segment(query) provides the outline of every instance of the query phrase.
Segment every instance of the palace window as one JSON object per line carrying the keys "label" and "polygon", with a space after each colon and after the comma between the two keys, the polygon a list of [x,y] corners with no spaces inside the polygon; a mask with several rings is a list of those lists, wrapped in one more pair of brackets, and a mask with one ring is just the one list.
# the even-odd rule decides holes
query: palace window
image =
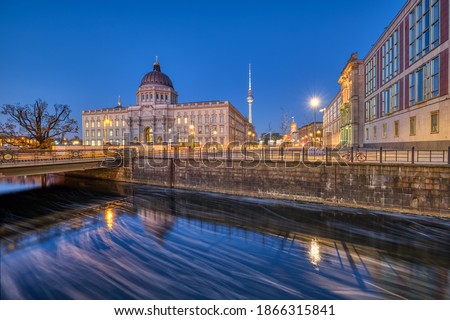
{"label": "palace window", "polygon": [[86,137],[89,137],[89,130],[86,130]]}
{"label": "palace window", "polygon": [[384,84],[390,80],[399,73],[399,33],[397,29],[392,35],[385,43],[382,47],[382,83]]}
{"label": "palace window", "polygon": [[86,121],[85,123],[85,127],[88,128],[89,128],[89,121]]}
{"label": "palace window", "polygon": [[440,73],[439,57],[437,57],[420,67],[422,68],[417,69],[409,75],[409,91],[410,99],[409,104],[410,106],[420,102],[428,100],[435,97],[439,96],[439,71]]}
{"label": "palace window", "polygon": [[431,113],[431,133],[434,134],[439,133],[439,111],[435,111]]}
{"label": "palace window", "polygon": [[409,18],[409,23],[410,27],[409,34],[409,48],[410,64],[411,64],[420,58],[431,50],[439,45],[440,31],[440,0],[421,0],[418,4],[411,12]]}
{"label": "palace window", "polygon": [[382,114],[383,116],[391,113],[394,112],[398,111],[399,102],[399,98],[398,94],[399,90],[399,86],[398,82],[382,92]]}
{"label": "palace window", "polygon": [[387,135],[387,125],[385,122],[382,126],[382,138],[385,139],[386,139]]}

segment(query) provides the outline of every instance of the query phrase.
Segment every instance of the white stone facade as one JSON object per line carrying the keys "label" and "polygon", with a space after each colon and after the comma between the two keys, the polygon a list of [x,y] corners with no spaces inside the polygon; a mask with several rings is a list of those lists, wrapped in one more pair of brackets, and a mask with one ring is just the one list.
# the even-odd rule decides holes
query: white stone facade
{"label": "white stone facade", "polygon": [[104,144],[126,145],[135,143],[159,145],[166,143],[170,144],[190,146],[200,146],[210,142],[216,142],[226,146],[230,143],[235,142],[241,143],[247,140],[247,132],[254,129],[245,117],[228,101],[218,101],[183,103],[178,103],[178,95],[168,77],[160,71],[159,63],[155,62],[153,71],[145,75],[136,94],[136,105],[122,107],[119,102],[118,107],[83,111],[82,116],[83,141],[85,145],[94,146],[100,146]]}

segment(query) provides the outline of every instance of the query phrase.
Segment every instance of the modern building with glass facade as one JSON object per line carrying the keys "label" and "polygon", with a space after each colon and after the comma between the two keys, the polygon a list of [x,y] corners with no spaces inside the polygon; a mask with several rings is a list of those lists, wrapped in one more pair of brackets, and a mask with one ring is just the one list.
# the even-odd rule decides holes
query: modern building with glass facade
{"label": "modern building with glass facade", "polygon": [[[368,147],[383,147],[395,149],[407,149],[413,146],[422,149],[446,149],[450,142],[449,60],[449,0],[408,0],[363,60],[363,81],[360,85],[363,108],[359,122],[363,133],[352,145]],[[340,110],[341,128],[345,121],[345,101]],[[331,104],[324,113],[331,112],[332,108]]]}
{"label": "modern building with glass facade", "polygon": [[228,101],[216,101],[185,103],[178,103],[178,95],[173,86],[171,79],[161,71],[159,62],[155,62],[153,71],[149,72],[143,78],[136,94],[136,105],[122,107],[119,99],[117,107],[93,110],[85,110],[82,114],[83,140],[85,145],[94,146],[100,146],[104,144],[127,145],[133,143],[156,144],[156,145],[165,143],[187,145],[202,145],[209,142],[216,142],[226,146],[232,142],[246,142],[252,135],[247,134],[254,131],[253,127],[243,115]]}

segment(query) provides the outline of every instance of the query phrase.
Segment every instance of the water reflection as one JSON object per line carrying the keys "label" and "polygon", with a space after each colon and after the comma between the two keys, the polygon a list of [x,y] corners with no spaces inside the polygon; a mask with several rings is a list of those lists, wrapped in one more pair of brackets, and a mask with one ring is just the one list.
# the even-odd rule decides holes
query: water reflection
{"label": "water reflection", "polygon": [[108,230],[111,231],[113,230],[114,222],[114,213],[113,208],[109,207],[105,209],[105,219],[107,227]]}
{"label": "water reflection", "polygon": [[314,267],[315,265],[316,270],[319,270],[319,264],[321,261],[320,248],[319,241],[318,243],[317,239],[312,239],[310,244],[309,257],[311,262]]}
{"label": "water reflection", "polygon": [[[54,203],[39,200],[40,194],[36,194],[34,210],[39,215],[20,217],[19,211],[15,210],[16,217],[3,222],[0,229],[1,241],[1,294],[4,299],[449,299],[450,241],[450,221],[446,219],[363,212],[280,201],[269,201],[120,184],[107,186],[87,181],[69,181],[76,189],[64,190],[63,197],[69,202]],[[51,189],[46,194],[51,198]],[[62,194],[58,188],[55,193]]]}

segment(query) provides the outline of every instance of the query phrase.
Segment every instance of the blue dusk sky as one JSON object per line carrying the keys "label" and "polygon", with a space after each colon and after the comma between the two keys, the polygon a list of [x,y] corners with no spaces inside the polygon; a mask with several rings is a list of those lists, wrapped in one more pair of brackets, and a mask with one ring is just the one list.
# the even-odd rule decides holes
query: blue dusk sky
{"label": "blue dusk sky", "polygon": [[153,63],[158,55],[162,71],[170,77],[179,95],[179,102],[228,100],[247,117],[248,63],[252,64],[254,102],[253,107],[253,121],[259,133],[280,131],[282,113],[293,116],[300,126],[313,121],[313,113],[308,100],[316,94],[321,98],[321,107],[325,107],[338,91],[337,80],[351,53],[358,52],[360,59],[365,56],[406,1],[402,0],[243,1],[83,1],[28,1],[0,0],[0,105],[11,103],[31,104],[39,97],[51,105],[55,103],[69,104],[72,108],[74,117],[81,122],[81,110],[114,107],[120,94],[123,106],[135,104],[135,94],[144,75],[153,69]]}

